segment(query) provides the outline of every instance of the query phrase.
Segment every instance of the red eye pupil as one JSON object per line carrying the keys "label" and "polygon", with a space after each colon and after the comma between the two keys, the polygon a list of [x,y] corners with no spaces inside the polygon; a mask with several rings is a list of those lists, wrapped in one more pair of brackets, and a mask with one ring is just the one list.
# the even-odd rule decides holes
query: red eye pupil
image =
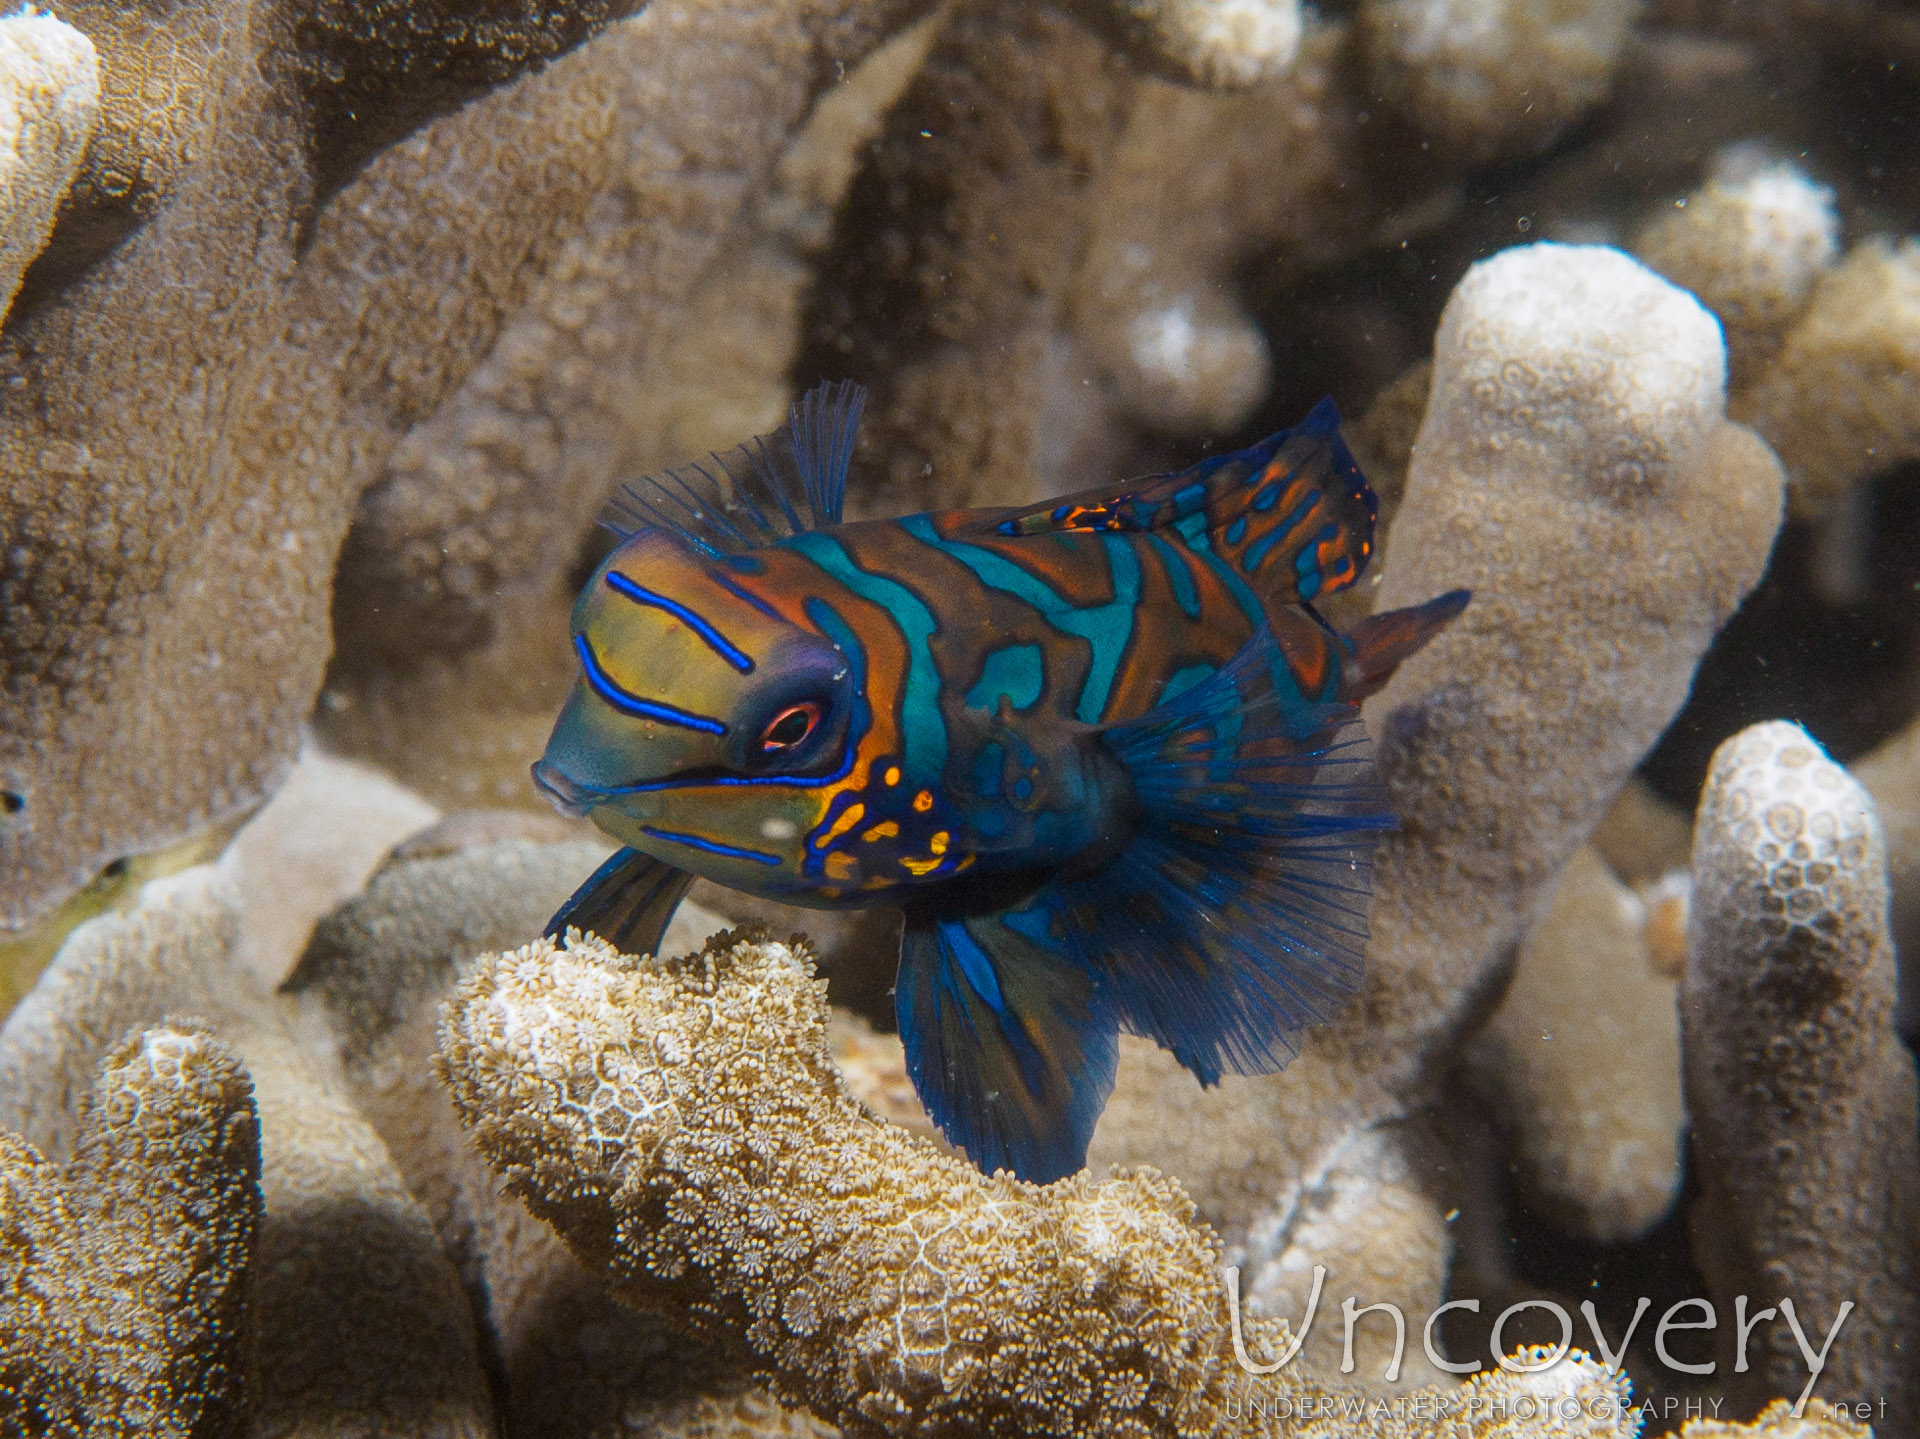
{"label": "red eye pupil", "polygon": [[761,744],[763,751],[775,751],[791,747],[801,742],[811,734],[820,718],[820,707],[811,701],[788,707],[775,716],[763,732]]}

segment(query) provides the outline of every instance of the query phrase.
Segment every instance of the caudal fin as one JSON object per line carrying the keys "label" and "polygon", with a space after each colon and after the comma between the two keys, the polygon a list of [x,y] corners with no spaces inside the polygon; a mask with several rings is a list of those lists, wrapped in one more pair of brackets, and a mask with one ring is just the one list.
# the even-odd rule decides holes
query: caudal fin
{"label": "caudal fin", "polygon": [[1357,623],[1345,636],[1352,648],[1352,658],[1343,669],[1342,697],[1356,704],[1385,685],[1401,662],[1420,650],[1466,608],[1472,593],[1458,588],[1421,604],[1368,616]]}

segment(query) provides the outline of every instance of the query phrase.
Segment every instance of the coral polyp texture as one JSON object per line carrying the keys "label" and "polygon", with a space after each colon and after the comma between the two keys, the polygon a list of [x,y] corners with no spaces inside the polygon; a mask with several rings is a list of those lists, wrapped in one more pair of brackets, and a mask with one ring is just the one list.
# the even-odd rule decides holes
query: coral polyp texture
{"label": "coral polyp texture", "polygon": [[15,1136],[0,1131],[0,1430],[12,1434],[158,1434],[208,1436],[236,1433],[241,1404],[246,1298],[260,1216],[258,1124],[247,1074],[231,1051],[198,1028],[170,1026],[133,1034],[104,1057],[79,1108],[71,1158],[56,1164]]}
{"label": "coral polyp texture", "polygon": [[100,101],[99,63],[93,45],[83,33],[50,16],[33,15],[30,11],[0,19],[0,317],[10,305],[26,266],[40,253],[52,231],[55,215],[79,167],[97,121]]}
{"label": "coral polyp texture", "polygon": [[1914,1062],[1892,1028],[1896,988],[1882,829],[1867,793],[1795,725],[1777,721],[1752,727],[1724,743],[1715,756],[1696,826],[1687,972],[1683,992],[1687,1098],[1702,1166],[1702,1224],[1711,1234],[1702,1259],[1723,1305],[1744,1294],[1753,1314],[1778,1307],[1747,1378],[1730,1381],[1752,1401],[1789,1391],[1806,1368],[1785,1309],[1791,1303],[1807,1336],[1826,1336],[1852,1304],[1850,1323],[1835,1331],[1826,1380],[1834,1395],[1885,1397],[1892,1413],[1911,1416],[1920,1400],[1912,1356],[1920,1342],[1920,1125]]}
{"label": "coral polyp texture", "polygon": [[[329,615],[334,566],[358,499],[402,441],[450,406],[441,427],[460,432],[477,386],[487,409],[533,407],[511,376],[545,371],[540,345],[577,332],[591,295],[560,302],[559,289],[595,286],[594,263],[630,264],[658,285],[690,283],[681,248],[595,261],[598,233],[625,225],[664,241],[693,240],[695,203],[733,207],[757,175],[747,160],[737,188],[705,182],[745,147],[762,164],[839,62],[856,57],[911,11],[906,5],[807,3],[750,11],[671,0],[417,127],[324,190],[329,170],[302,81],[346,64],[357,36],[265,3],[204,0],[150,18],[112,6],[77,6],[69,18],[98,37],[104,82],[101,136],[75,184],[71,227],[57,227],[0,342],[0,469],[8,477],[0,501],[0,648],[8,694],[0,748],[0,922],[15,927],[50,909],[109,862],[245,813],[284,779],[331,647]],[[767,138],[686,133],[668,164],[628,157],[612,138],[636,130],[663,146],[662,123],[717,113],[688,102],[686,56],[715,69],[697,92],[732,124],[757,114]],[[501,81],[587,31],[594,7],[537,45],[503,27],[490,64],[463,70]],[[576,525],[543,551],[562,570],[601,497],[591,493],[570,513]],[[783,107],[741,103],[730,85],[777,78]],[[581,385],[601,341],[589,326],[587,352],[552,371]],[[491,439],[536,463],[542,446],[508,445],[505,417],[479,417]],[[404,26],[373,24],[364,48],[405,43]],[[473,33],[453,16],[422,29],[447,42]],[[124,699],[170,693],[185,683],[191,704]],[[637,85],[661,119],[627,109]],[[432,633],[388,605],[387,624]],[[633,70],[639,52],[671,72]],[[533,622],[519,604],[500,623]]]}
{"label": "coral polyp texture", "polygon": [[[450,1000],[442,1026],[442,1073],[479,1147],[517,1193],[630,1303],[665,1312],[712,1345],[738,1350],[786,1396],[858,1434],[954,1432],[1044,1435],[1225,1434],[1235,1427],[1227,1409],[1243,1374],[1234,1361],[1214,1245],[1177,1182],[1148,1169],[1096,1181],[1084,1174],[1043,1187],[991,1176],[879,1119],[847,1093],[828,1054],[825,996],[803,953],[754,935],[721,936],[700,952],[667,962],[633,958],[577,934],[564,949],[547,940],[482,961]],[[1598,1417],[1586,1433],[1627,1433],[1623,1395],[1592,1365],[1578,1362],[1549,1381]],[[1248,1317],[1242,1343],[1261,1356],[1286,1349],[1285,1322]]]}

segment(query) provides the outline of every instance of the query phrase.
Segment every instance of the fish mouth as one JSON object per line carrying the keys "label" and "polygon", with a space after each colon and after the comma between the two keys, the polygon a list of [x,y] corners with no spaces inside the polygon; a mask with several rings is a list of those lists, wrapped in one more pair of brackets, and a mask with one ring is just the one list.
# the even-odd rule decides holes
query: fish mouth
{"label": "fish mouth", "polygon": [[594,791],[577,783],[550,761],[543,759],[532,764],[531,773],[534,784],[542,792],[557,811],[568,817],[586,817],[599,801]]}

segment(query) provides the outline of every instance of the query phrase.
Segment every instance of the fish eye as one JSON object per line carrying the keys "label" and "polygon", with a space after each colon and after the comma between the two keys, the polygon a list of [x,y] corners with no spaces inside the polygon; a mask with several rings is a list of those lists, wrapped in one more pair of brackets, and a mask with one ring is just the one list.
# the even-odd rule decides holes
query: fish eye
{"label": "fish eye", "polygon": [[804,742],[819,726],[823,713],[823,706],[817,701],[804,701],[784,707],[771,719],[762,732],[759,743],[760,752],[764,755],[773,755],[790,749]]}

